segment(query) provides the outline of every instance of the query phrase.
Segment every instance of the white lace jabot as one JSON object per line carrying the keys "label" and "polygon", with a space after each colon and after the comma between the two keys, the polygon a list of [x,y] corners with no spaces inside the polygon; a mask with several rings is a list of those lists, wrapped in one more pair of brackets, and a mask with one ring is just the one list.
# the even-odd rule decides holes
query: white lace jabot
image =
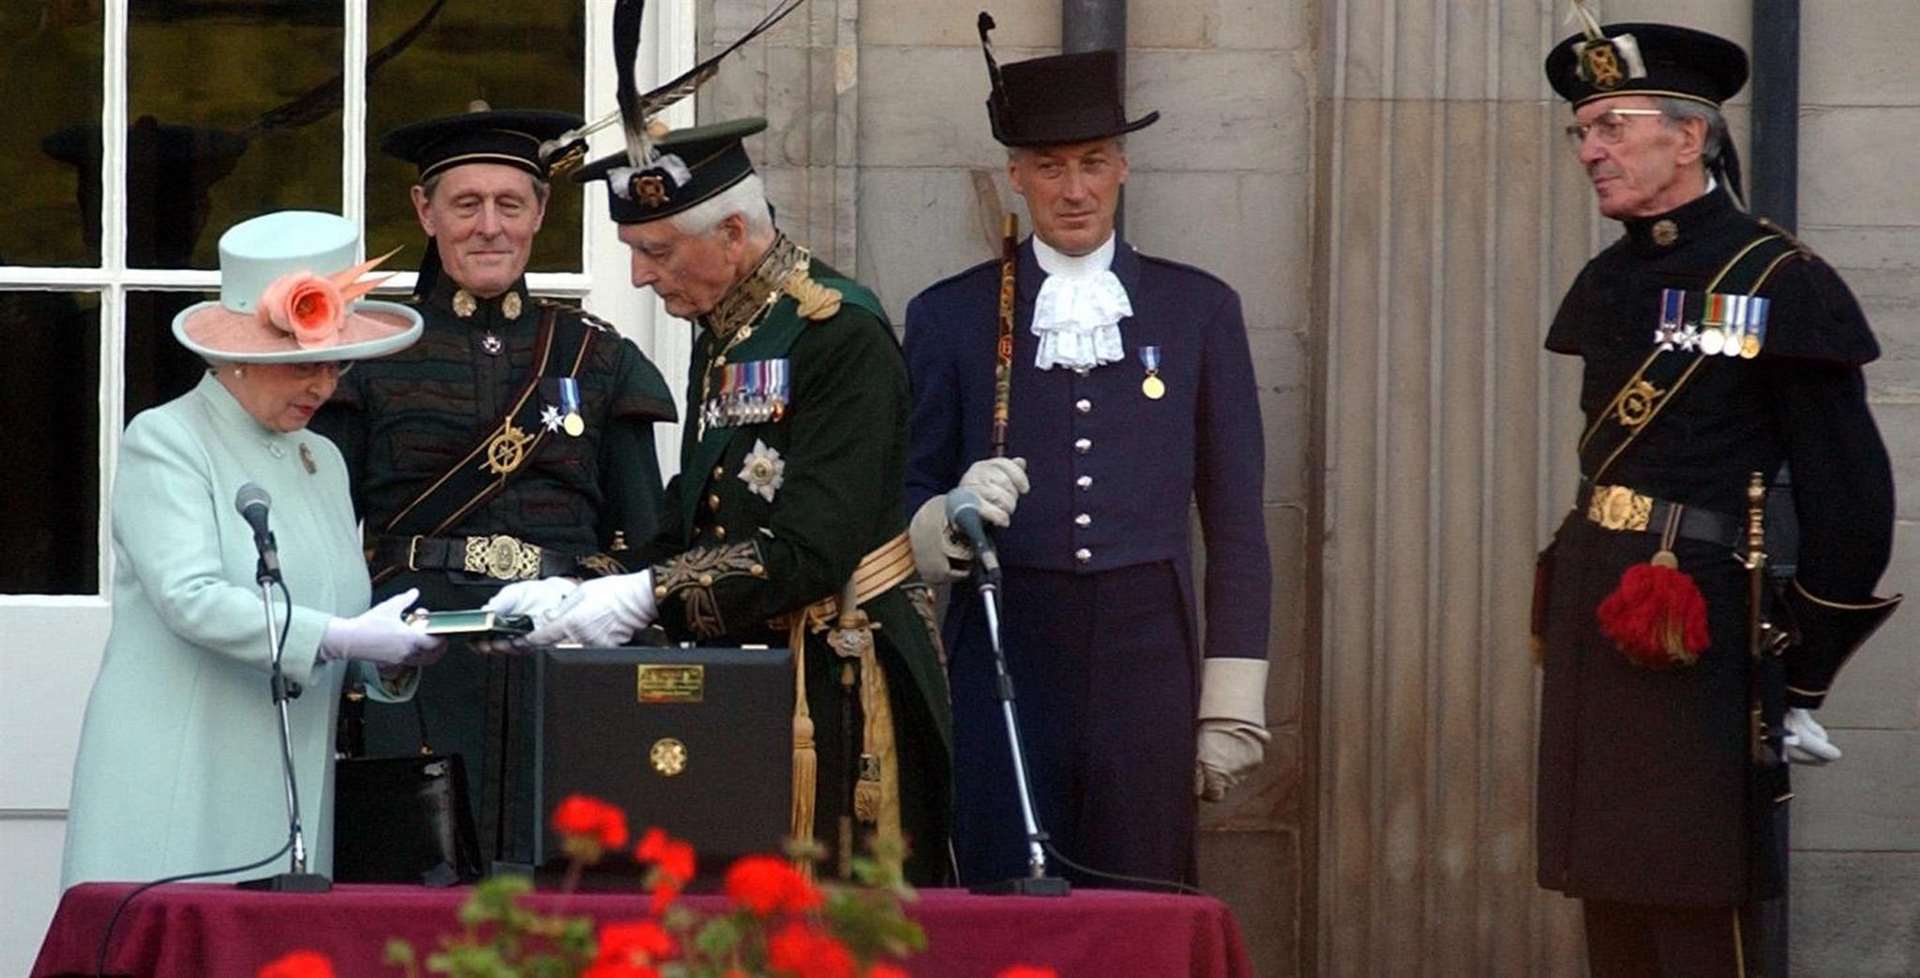
{"label": "white lace jabot", "polygon": [[1031,330],[1040,339],[1034,363],[1043,370],[1058,366],[1087,369],[1125,358],[1118,321],[1133,314],[1128,293],[1110,268],[1117,240],[1113,235],[1095,251],[1083,256],[1070,256],[1053,249],[1036,235],[1032,239],[1036,260],[1046,274],[1036,298]]}

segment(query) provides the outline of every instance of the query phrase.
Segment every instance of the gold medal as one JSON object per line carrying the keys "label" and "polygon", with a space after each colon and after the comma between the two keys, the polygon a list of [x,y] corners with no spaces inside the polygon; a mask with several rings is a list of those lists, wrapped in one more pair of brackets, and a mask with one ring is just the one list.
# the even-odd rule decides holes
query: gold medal
{"label": "gold medal", "polygon": [[1155,400],[1161,399],[1165,395],[1166,389],[1165,383],[1158,377],[1157,373],[1150,373],[1143,379],[1141,387],[1143,393],[1147,398]]}
{"label": "gold medal", "polygon": [[1750,333],[1742,337],[1739,354],[1742,358],[1751,359],[1756,358],[1761,349],[1761,341],[1759,337]]}
{"label": "gold medal", "polygon": [[585,431],[585,423],[578,413],[568,413],[561,424],[566,434],[572,437],[579,437]]}

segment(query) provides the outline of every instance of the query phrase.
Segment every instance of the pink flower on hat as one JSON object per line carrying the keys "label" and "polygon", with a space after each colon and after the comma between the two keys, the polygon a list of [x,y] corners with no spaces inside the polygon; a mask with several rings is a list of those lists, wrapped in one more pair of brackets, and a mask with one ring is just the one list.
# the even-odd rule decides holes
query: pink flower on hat
{"label": "pink flower on hat", "polygon": [[339,344],[339,334],[345,323],[345,302],[340,288],[331,281],[308,272],[296,272],[281,276],[267,287],[260,298],[257,313],[263,321],[291,335],[302,349],[331,347]]}
{"label": "pink flower on hat", "polygon": [[390,252],[330,276],[323,277],[304,271],[282,275],[267,286],[257,303],[257,315],[261,321],[291,335],[302,350],[338,346],[346,318],[348,303],[371,291],[390,276],[363,283],[357,280],[391,256]]}

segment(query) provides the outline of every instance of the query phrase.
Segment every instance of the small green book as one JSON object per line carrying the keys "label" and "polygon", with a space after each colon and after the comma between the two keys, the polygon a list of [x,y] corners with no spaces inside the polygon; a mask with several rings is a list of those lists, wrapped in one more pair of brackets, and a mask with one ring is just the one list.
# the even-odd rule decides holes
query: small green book
{"label": "small green book", "polygon": [[500,615],[485,609],[418,611],[409,616],[409,622],[429,635],[458,635],[482,637],[489,636],[507,637],[525,635],[533,629],[530,617],[519,615]]}

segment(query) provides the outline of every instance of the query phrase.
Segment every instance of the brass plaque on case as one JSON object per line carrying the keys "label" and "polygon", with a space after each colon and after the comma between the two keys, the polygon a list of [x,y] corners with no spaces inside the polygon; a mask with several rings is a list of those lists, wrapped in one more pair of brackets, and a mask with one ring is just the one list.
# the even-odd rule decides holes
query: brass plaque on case
{"label": "brass plaque on case", "polygon": [[643,704],[676,703],[701,703],[704,695],[704,666],[695,664],[677,664],[657,665],[637,664],[637,701]]}

